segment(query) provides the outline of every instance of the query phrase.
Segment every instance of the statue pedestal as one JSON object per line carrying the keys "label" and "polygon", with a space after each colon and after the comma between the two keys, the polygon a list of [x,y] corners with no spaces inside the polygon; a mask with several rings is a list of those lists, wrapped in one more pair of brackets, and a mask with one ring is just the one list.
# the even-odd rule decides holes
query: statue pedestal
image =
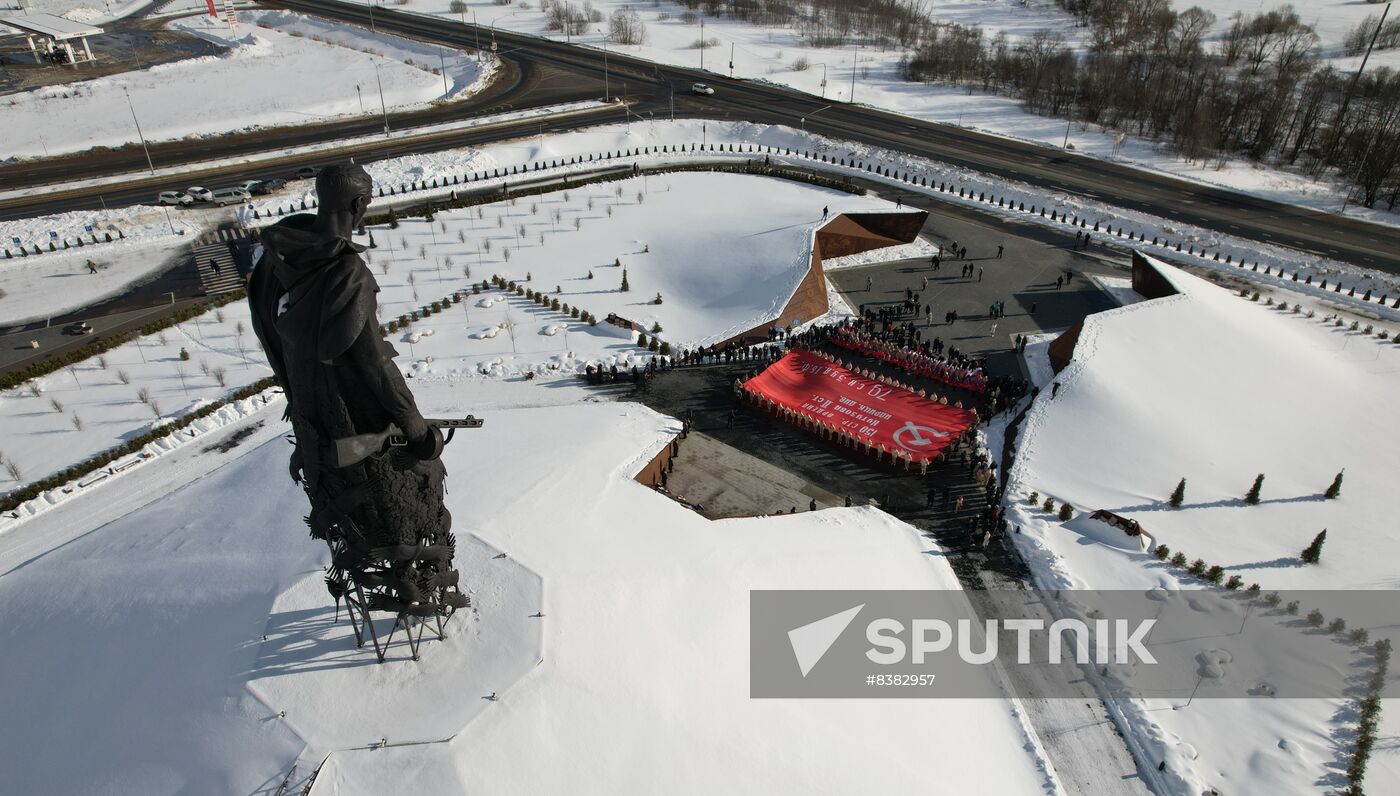
{"label": "statue pedestal", "polygon": [[448,739],[493,705],[492,694],[504,695],[543,659],[544,624],[549,618],[532,617],[543,604],[543,579],[535,572],[471,533],[459,534],[455,560],[461,574],[461,588],[473,604],[453,615],[444,638],[424,649],[420,661],[411,662],[411,648],[436,634],[435,622],[408,620],[409,646],[400,641],[404,626],[385,634],[393,613],[372,612],[386,658],[382,665],[358,646],[355,625],[367,633],[362,615],[352,623],[336,610],[319,567],[309,569],[274,599],[252,668],[247,675],[247,688],[274,715],[285,709],[284,721],[307,745],[306,759],[338,749],[366,746],[386,737],[391,744]]}

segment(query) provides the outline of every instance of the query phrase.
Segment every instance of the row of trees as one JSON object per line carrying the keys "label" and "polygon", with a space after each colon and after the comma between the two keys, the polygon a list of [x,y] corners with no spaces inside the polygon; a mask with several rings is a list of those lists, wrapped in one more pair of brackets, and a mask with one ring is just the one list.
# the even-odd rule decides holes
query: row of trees
{"label": "row of trees", "polygon": [[1019,97],[1029,110],[1165,141],[1190,160],[1204,160],[1231,155],[1306,169],[1316,175],[1333,168],[1356,187],[1361,202],[1369,207],[1384,197],[1393,210],[1400,194],[1400,74],[1389,68],[1374,68],[1361,77],[1338,71],[1318,58],[1318,34],[1289,6],[1251,15],[1237,14],[1218,44],[1208,46],[1204,37],[1216,23],[1215,15],[1196,6],[1176,13],[1168,0],[1058,0],[1090,29],[1084,49],[1075,52],[1059,33],[1043,31],[1013,45],[1002,34],[987,38],[979,28],[954,25],[933,26],[905,62],[904,73],[908,80],[946,82]]}

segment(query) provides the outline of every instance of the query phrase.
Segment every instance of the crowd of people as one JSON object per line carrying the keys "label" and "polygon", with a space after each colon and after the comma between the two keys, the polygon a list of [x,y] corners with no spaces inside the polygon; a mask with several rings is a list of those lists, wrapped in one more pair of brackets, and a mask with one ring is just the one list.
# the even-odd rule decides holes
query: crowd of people
{"label": "crowd of people", "polygon": [[940,337],[929,343],[918,340],[917,331],[911,324],[880,323],[869,317],[857,322],[846,322],[828,328],[827,340],[836,346],[872,357],[914,374],[952,386],[978,393],[987,393],[988,379],[980,361],[961,352],[954,346],[945,346]]}

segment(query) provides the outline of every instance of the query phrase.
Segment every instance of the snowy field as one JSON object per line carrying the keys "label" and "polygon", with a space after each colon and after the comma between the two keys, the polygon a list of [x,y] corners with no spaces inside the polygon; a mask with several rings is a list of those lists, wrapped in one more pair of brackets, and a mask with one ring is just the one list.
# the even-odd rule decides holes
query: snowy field
{"label": "snowy field", "polygon": [[[1380,417],[1399,386],[1400,347],[1357,331],[1256,304],[1169,266],[1163,266],[1183,294],[1103,312],[1087,319],[1070,366],[1053,379],[1062,385],[1057,398],[1043,391],[1024,424],[1007,493],[1009,521],[1022,531],[1012,535],[1045,589],[1209,589],[1204,582],[1158,560],[1128,536],[1081,516],[1067,524],[1025,503],[1032,491],[1086,513],[1102,507],[1139,520],[1154,542],[1270,589],[1395,589],[1393,560],[1400,550],[1387,483],[1400,468],[1400,441],[1393,428],[1373,426],[1366,418]],[[1333,700],[1198,700],[1190,710],[1172,710],[1165,699],[1123,703],[1128,721],[1147,746],[1167,760],[1179,793],[1199,793],[1211,786],[1226,792],[1317,793],[1336,783],[1326,773],[1345,752],[1332,733],[1345,727],[1345,706]],[[1393,792],[1400,780],[1400,756],[1387,749],[1374,757],[1366,779],[1367,792]],[[1298,555],[1323,527],[1329,532],[1320,565],[1304,565]],[[1378,632],[1391,626],[1393,616],[1350,616],[1351,623]],[[1260,471],[1266,475],[1259,505],[1247,505],[1243,497]],[[1322,494],[1341,469],[1346,468],[1341,498],[1326,501]],[[1183,507],[1171,510],[1166,500],[1183,476],[1187,481]],[[1383,734],[1400,729],[1400,722],[1388,704]]]}
{"label": "snowy field", "polygon": [[[599,47],[662,63],[708,70],[733,77],[768,80],[837,102],[853,101],[931,121],[954,124],[1059,148],[1065,143],[1065,120],[1025,113],[1015,99],[944,86],[923,85],[902,80],[899,67],[905,52],[895,47],[862,46],[842,49],[809,46],[792,29],[751,25],[725,16],[705,17],[704,38],[710,46],[700,48],[700,25],[682,22],[686,8],[669,0],[640,6],[627,0],[597,0],[591,4],[606,17],[623,8],[637,10],[646,29],[646,42],[637,46],[607,43],[608,22],[591,25],[586,33],[570,37],[574,44]],[[1342,206],[1345,187],[1272,168],[1260,168],[1244,159],[1227,159],[1224,164],[1185,161],[1147,140],[1130,137],[1119,145],[1117,131],[1075,127],[1067,138],[1078,152],[1272,199],[1335,212]],[[965,25],[981,25],[987,39],[1003,31],[1012,43],[1043,29],[1058,32],[1074,46],[1084,46],[1085,29],[1075,27],[1073,19],[1048,0],[934,0],[923,4],[933,19]],[[406,6],[391,8],[470,21],[553,39],[565,38],[557,31],[550,31],[541,5],[468,0],[465,14],[451,13],[447,0],[409,0]],[[1381,7],[1350,0],[1323,0],[1296,5],[1304,22],[1317,25],[1324,54],[1337,55],[1345,32]],[[1173,3],[1178,12],[1193,4],[1212,10],[1218,18],[1213,34],[1218,37],[1235,11],[1260,12],[1283,4],[1258,0],[1202,0],[1196,3]],[[1351,204],[1346,214],[1386,224],[1400,223],[1393,214]],[[1374,54],[1368,69],[1384,64],[1400,65],[1400,49]],[[1339,68],[1354,68],[1356,59],[1340,59]]]}
{"label": "snowy field", "polygon": [[[474,54],[429,46],[415,41],[279,11],[243,13],[243,24],[231,32],[225,23],[202,14],[173,21],[170,26],[228,48],[222,55],[188,59],[141,70],[0,97],[0,121],[8,131],[4,158],[37,158],[137,142],[137,122],[147,141],[170,141],[269,127],[323,122],[338,117],[380,113],[380,84],[389,110],[425,107],[430,103],[467,96],[483,88],[495,67],[478,63]],[[289,73],[299,76],[294,82],[284,79]]]}
{"label": "snowy field", "polygon": [[[373,227],[378,248],[366,253],[388,296],[380,303],[381,319],[386,321],[451,292],[469,278],[477,282],[495,273],[602,318],[613,312],[650,332],[659,325],[664,340],[686,346],[720,341],[775,319],[809,270],[814,233],[822,224],[824,207],[834,216],[844,212],[898,212],[891,202],[772,178],[698,172],[627,179],[437,214],[435,221],[408,220],[395,229]],[[451,339],[446,355],[499,325],[496,314],[471,315],[487,307],[464,307],[468,320],[446,313]],[[493,337],[492,355],[511,350],[505,334]],[[625,271],[629,290],[621,290]]]}
{"label": "snowy field", "polygon": [[[398,659],[379,667],[368,652],[354,652],[319,581],[326,551],[304,533],[305,499],[285,476],[286,446],[275,406],[259,415],[262,425],[228,455],[185,450],[0,537],[0,597],[8,607],[0,625],[9,676],[27,687],[4,689],[0,710],[27,717],[25,732],[7,734],[0,756],[12,787],[24,792],[168,792],[186,787],[240,793],[274,790],[295,766],[292,792],[325,760],[315,792],[617,793],[664,788],[706,793],[978,791],[1023,794],[1054,792],[1014,702],[1002,700],[751,700],[748,695],[748,591],[760,588],[958,588],[950,567],[914,529],[870,508],[836,509],[790,517],[710,522],[632,481],[630,475],[677,431],[678,423],[635,405],[585,404],[545,409],[490,410],[485,428],[458,437],[445,456],[464,584],[475,600],[473,610],[454,619],[450,641],[427,643],[421,663]],[[419,403],[430,413],[482,412],[471,391],[420,388]],[[370,689],[375,698],[347,701],[345,689]]]}

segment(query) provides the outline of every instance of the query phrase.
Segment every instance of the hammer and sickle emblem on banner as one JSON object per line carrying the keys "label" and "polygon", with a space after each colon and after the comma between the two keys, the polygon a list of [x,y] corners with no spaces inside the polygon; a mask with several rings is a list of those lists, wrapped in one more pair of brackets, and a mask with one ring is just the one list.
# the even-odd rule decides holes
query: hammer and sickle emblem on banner
{"label": "hammer and sickle emblem on banner", "polygon": [[906,421],[904,425],[894,432],[893,438],[896,443],[906,450],[915,453],[921,453],[934,443],[934,438],[944,438],[950,436],[950,432],[940,432],[930,427],[917,425],[912,421]]}

